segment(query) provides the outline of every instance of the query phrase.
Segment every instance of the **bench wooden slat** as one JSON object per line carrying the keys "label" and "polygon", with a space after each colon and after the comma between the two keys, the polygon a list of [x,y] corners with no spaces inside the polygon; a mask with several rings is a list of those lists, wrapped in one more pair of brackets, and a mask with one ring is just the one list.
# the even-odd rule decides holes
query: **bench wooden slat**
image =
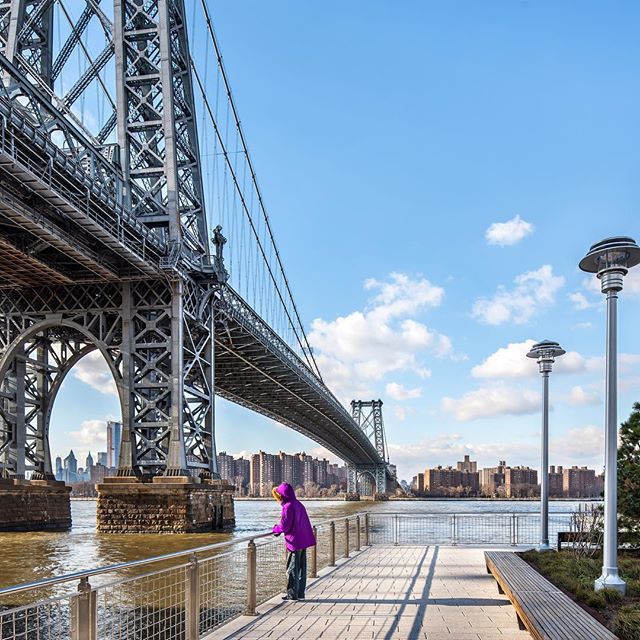
{"label": "bench wooden slat", "polygon": [[487,570],[494,575],[500,587],[511,601],[521,621],[536,640],[616,640],[616,636],[597,621],[554,585],[512,552],[501,552],[487,551],[485,555]]}

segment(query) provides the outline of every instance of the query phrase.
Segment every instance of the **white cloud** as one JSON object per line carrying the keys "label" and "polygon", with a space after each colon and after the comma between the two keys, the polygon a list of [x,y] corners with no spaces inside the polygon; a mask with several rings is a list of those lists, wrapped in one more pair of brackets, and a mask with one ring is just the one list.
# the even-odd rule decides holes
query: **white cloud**
{"label": "white cloud", "polygon": [[422,392],[422,388],[406,389],[400,384],[393,382],[387,384],[385,390],[387,395],[389,395],[392,399],[400,401],[417,398],[421,397]]}
{"label": "white cloud", "polygon": [[604,442],[603,428],[589,425],[584,427],[573,428],[564,435],[550,440],[550,452],[560,464],[579,463],[588,464],[596,466],[596,472],[600,471],[603,460]]}
{"label": "white cloud", "polygon": [[[532,377],[540,373],[536,360],[525,356],[535,343],[533,339],[518,343],[510,343],[506,346],[499,349],[488,357],[480,364],[473,367],[471,371],[472,376],[478,378],[517,378]],[[575,351],[570,351],[555,360],[554,370],[560,373],[578,373],[593,367],[597,358],[587,359]]]}
{"label": "white cloud", "polygon": [[574,309],[579,310],[584,310],[596,307],[598,304],[590,302],[583,293],[579,292],[569,293],[569,298],[572,303]]}
{"label": "white cloud", "polygon": [[68,432],[72,440],[68,443],[69,448],[73,450],[78,462],[78,467],[84,467],[87,454],[91,452],[95,463],[97,460],[96,452],[101,451],[106,451],[106,420],[90,419],[82,422],[78,431]]}
{"label": "white cloud", "polygon": [[534,225],[521,219],[519,215],[505,222],[491,224],[484,234],[488,244],[506,246],[517,244],[525,237],[533,232]]}
{"label": "white cloud", "polygon": [[394,272],[390,274],[390,281],[385,282],[370,278],[365,281],[364,286],[365,290],[376,290],[380,292],[372,299],[373,312],[382,319],[388,320],[392,318],[405,316],[415,312],[426,306],[435,307],[440,305],[444,296],[444,289],[434,285],[429,281],[423,278],[418,280],[412,279],[406,275]]}
{"label": "white cloud", "polygon": [[458,399],[444,397],[441,402],[443,409],[453,415],[455,419],[462,422],[503,415],[521,415],[534,413],[540,410],[541,404],[540,394],[529,389],[516,388],[503,385],[497,385],[490,387],[484,387],[468,392]]}
{"label": "white cloud", "polygon": [[331,321],[316,319],[312,324],[309,340],[315,350],[317,362],[328,385],[345,402],[355,397],[368,397],[375,393],[375,382],[383,379],[389,373],[401,371],[411,371],[424,378],[431,374],[419,357],[427,352],[439,357],[449,354],[452,349],[451,341],[447,336],[433,331],[424,324],[406,316],[440,304],[445,293],[442,289],[433,285],[426,279],[412,279],[402,274],[393,273],[387,283],[372,279],[366,281],[365,288],[379,291],[364,311],[355,311],[348,315]]}
{"label": "white cloud", "polygon": [[478,298],[473,306],[472,316],[487,324],[497,325],[512,321],[516,324],[524,324],[539,310],[554,303],[557,291],[564,285],[565,279],[561,276],[554,276],[552,266],[544,265],[537,270],[518,275],[514,280],[515,286],[510,290],[501,285],[492,298]]}
{"label": "white cloud", "polygon": [[587,391],[581,386],[578,385],[571,388],[568,399],[570,404],[575,406],[580,405],[597,405],[601,403],[601,399],[597,393]]}
{"label": "white cloud", "polygon": [[108,395],[118,395],[116,385],[112,374],[104,358],[100,352],[96,350],[83,357],[72,369],[72,373],[75,378],[87,384],[101,393]]}
{"label": "white cloud", "polygon": [[586,321],[588,322],[583,322],[575,324],[572,328],[579,329],[588,329],[593,327],[593,326],[592,322]]}
{"label": "white cloud", "polygon": [[478,378],[511,378],[530,377],[538,374],[538,366],[535,360],[526,357],[527,353],[535,343],[532,339],[519,343],[510,343],[506,346],[499,349],[488,357],[479,365],[474,366],[471,371],[472,376]]}

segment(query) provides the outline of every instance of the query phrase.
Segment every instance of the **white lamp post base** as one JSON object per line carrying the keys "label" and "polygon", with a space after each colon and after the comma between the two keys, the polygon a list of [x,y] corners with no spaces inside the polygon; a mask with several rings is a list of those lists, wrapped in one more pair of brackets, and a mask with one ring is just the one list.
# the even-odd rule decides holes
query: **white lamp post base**
{"label": "white lamp post base", "polygon": [[536,551],[540,552],[544,552],[553,551],[553,547],[551,547],[549,543],[541,543],[536,547]]}
{"label": "white lamp post base", "polygon": [[626,584],[619,575],[617,568],[603,568],[603,573],[599,578],[595,580],[594,587],[597,592],[605,588],[610,589],[614,589],[624,595],[626,591]]}

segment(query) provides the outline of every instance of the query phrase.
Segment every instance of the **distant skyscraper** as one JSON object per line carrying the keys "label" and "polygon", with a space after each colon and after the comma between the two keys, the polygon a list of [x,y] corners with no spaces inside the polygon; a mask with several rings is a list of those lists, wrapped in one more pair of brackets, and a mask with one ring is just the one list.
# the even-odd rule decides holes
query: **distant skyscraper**
{"label": "distant skyscraper", "polygon": [[114,468],[118,466],[122,430],[122,426],[121,422],[107,421],[107,467]]}
{"label": "distant skyscraper", "polygon": [[64,480],[70,483],[77,482],[78,478],[78,473],[77,460],[72,449],[68,456],[64,460]]}
{"label": "distant skyscraper", "polygon": [[106,467],[108,466],[107,464],[108,460],[108,456],[107,452],[98,452],[98,454],[97,463]]}
{"label": "distant skyscraper", "polygon": [[90,452],[89,452],[86,458],[85,467],[88,470],[92,467],[94,466],[94,462]]}
{"label": "distant skyscraper", "polygon": [[59,456],[57,456],[55,462],[55,476],[56,480],[61,481],[64,479],[63,468],[62,458]]}

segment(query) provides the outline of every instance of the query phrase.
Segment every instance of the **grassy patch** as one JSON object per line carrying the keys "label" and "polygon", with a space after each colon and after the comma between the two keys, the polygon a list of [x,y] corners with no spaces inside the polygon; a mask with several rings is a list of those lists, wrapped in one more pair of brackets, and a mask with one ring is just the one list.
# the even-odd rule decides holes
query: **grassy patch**
{"label": "grassy patch", "polygon": [[575,600],[590,609],[592,614],[623,640],[640,640],[640,554],[636,552],[621,552],[619,556],[619,572],[627,584],[627,594],[623,597],[616,590],[606,589],[596,592],[593,588],[594,580],[601,574],[602,558],[598,556],[592,558],[576,557],[569,549],[558,552],[539,553],[535,551],[530,551],[520,554],[523,558],[554,584],[574,596]]}

